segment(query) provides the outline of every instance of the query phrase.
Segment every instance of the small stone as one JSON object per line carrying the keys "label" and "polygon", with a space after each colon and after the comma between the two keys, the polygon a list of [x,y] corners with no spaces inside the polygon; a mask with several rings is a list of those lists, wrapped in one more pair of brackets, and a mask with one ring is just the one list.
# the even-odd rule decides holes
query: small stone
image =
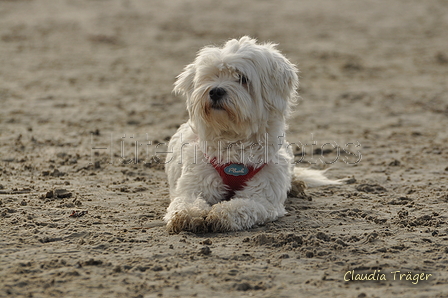
{"label": "small stone", "polygon": [[201,244],[206,245],[211,245],[212,243],[213,242],[209,239],[206,239],[202,241]]}
{"label": "small stone", "polygon": [[380,193],[387,192],[387,189],[386,189],[382,186],[378,184],[361,184],[357,186],[356,185],[356,190],[367,193],[371,193],[376,194]]}
{"label": "small stone", "polygon": [[235,283],[234,288],[238,291],[247,291],[252,289],[253,288],[249,283],[245,282],[244,283],[236,284]]}
{"label": "small stone", "polygon": [[162,271],[163,269],[163,267],[159,265],[155,266],[150,269],[153,271],[157,271],[155,272],[159,271]]}
{"label": "small stone", "polygon": [[330,241],[330,237],[324,233],[323,232],[319,232],[316,234],[316,238],[317,238],[326,242]]}
{"label": "small stone", "polygon": [[389,166],[400,166],[400,164],[401,164],[399,160],[394,159],[393,161],[389,163]]}
{"label": "small stone", "polygon": [[96,266],[101,265],[104,263],[100,260],[97,260],[91,259],[89,260],[85,262],[84,261],[84,265],[89,266]]}
{"label": "small stone", "polygon": [[68,198],[72,197],[72,193],[68,191],[65,189],[55,189],[54,192],[54,196],[58,198]]}
{"label": "small stone", "polygon": [[[351,177],[349,178],[345,180],[344,180],[346,184],[353,184],[357,182],[358,181],[354,178],[356,177]],[[356,195],[356,194],[357,193],[353,194]]]}
{"label": "small stone", "polygon": [[208,246],[205,246],[201,248],[198,254],[199,255],[210,255],[212,251],[211,250]]}
{"label": "small stone", "polygon": [[232,276],[236,276],[237,275],[239,271],[236,269],[232,269],[227,273]]}
{"label": "small stone", "polygon": [[61,172],[57,169],[54,169],[53,172],[50,173],[51,176],[56,177],[60,177],[65,175],[67,173]]}

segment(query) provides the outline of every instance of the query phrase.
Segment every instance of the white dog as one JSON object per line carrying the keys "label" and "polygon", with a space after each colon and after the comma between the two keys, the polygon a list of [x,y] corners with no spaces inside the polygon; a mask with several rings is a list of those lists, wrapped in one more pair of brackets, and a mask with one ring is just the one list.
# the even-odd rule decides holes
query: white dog
{"label": "white dog", "polygon": [[285,144],[284,139],[286,126],[285,121],[296,99],[296,91],[298,84],[297,69],[276,49],[274,44],[257,44],[255,40],[246,36],[238,40],[232,39],[221,48],[215,47],[206,47],[200,50],[194,62],[187,66],[177,78],[174,91],[186,96],[190,119],[180,127],[169,143],[169,152],[166,161],[166,167],[170,188],[171,201],[164,219],[167,223],[167,228],[170,233],[177,233],[183,230],[195,232],[218,232],[242,230],[277,219],[286,213],[284,205],[293,178],[302,180],[310,186],[341,183],[326,178],[321,171],[295,168],[292,151]]}

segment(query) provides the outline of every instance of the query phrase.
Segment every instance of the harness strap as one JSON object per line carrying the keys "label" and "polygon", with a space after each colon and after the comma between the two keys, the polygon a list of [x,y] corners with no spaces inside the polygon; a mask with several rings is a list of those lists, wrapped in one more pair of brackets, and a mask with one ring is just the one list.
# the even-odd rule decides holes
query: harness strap
{"label": "harness strap", "polygon": [[250,166],[246,166],[241,163],[233,163],[219,164],[216,159],[215,157],[209,161],[221,177],[224,184],[228,187],[228,192],[225,198],[227,200],[234,196],[235,192],[241,190],[246,186],[246,182],[253,178],[266,164],[264,164],[257,168]]}

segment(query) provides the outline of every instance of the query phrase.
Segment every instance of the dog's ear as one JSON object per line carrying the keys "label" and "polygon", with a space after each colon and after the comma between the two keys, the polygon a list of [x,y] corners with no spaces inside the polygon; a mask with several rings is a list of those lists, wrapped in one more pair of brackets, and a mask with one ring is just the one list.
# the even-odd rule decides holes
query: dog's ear
{"label": "dog's ear", "polygon": [[267,109],[272,109],[273,106],[276,111],[279,111],[286,116],[290,114],[292,106],[297,102],[297,90],[299,83],[297,72],[298,72],[297,68],[284,56],[275,48],[275,45],[270,44],[266,46],[270,49],[269,54],[272,72],[270,74],[270,78],[264,85],[269,88],[265,89],[267,93],[266,98]]}
{"label": "dog's ear", "polygon": [[177,80],[174,84],[174,89],[173,91],[177,94],[182,94],[188,97],[190,97],[193,91],[194,85],[194,79],[196,71],[196,68],[194,64],[190,64],[186,66],[184,70],[181,74],[177,76]]}
{"label": "dog's ear", "polygon": [[297,73],[298,71],[294,64],[293,64],[282,55],[279,52],[276,58],[276,72],[275,74],[276,78],[275,82],[279,85],[278,88],[282,93],[282,97],[286,99],[291,103],[295,102],[297,95],[297,90],[299,83]]}

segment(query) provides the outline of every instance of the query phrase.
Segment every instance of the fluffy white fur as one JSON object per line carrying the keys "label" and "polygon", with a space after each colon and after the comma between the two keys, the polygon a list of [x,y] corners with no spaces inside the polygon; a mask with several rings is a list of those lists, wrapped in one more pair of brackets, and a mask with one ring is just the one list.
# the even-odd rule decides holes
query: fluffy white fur
{"label": "fluffy white fur", "polygon": [[[294,176],[311,186],[341,183],[326,178],[322,171],[294,168],[293,153],[285,145],[284,139],[286,127],[286,119],[295,101],[298,84],[297,69],[271,43],[257,44],[255,40],[246,36],[238,40],[232,39],[222,47],[206,47],[200,50],[194,62],[187,66],[177,78],[174,91],[185,96],[190,119],[180,127],[170,141],[166,167],[170,188],[171,202],[164,217],[169,232],[177,233],[183,230],[195,232],[218,232],[248,229],[255,225],[273,221],[286,214],[284,204]],[[224,200],[227,190],[221,178],[209,161],[214,158],[224,163],[229,162],[240,163],[257,168],[264,163],[266,164],[246,185],[229,200]],[[225,91],[225,95],[218,101],[211,99],[210,91],[215,88]]]}

